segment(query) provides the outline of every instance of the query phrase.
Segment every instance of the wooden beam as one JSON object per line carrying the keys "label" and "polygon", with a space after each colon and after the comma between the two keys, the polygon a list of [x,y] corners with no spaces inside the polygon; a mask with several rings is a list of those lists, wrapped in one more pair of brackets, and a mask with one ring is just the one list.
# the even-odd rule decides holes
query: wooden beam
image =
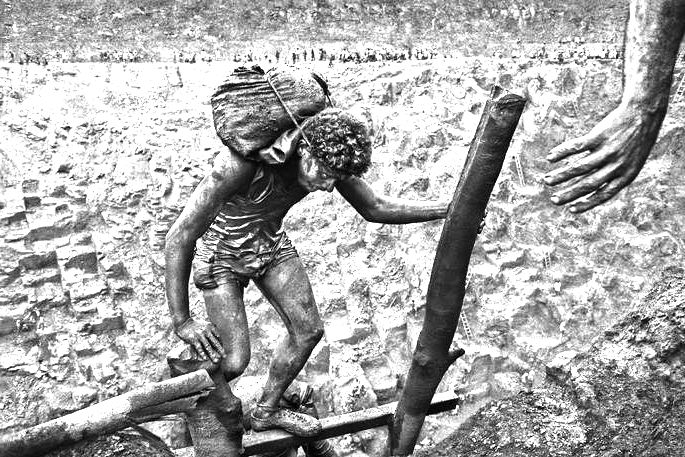
{"label": "wooden beam", "polygon": [[[317,436],[308,438],[295,436],[280,430],[272,430],[263,432],[246,434],[243,438],[244,457],[301,445],[305,443],[384,426],[388,426],[391,422],[398,403],[394,402],[376,407],[321,419],[322,431]],[[434,395],[427,414],[436,414],[452,410],[457,406],[459,399],[453,392],[447,392]],[[191,447],[174,451],[179,455],[185,457],[193,457],[194,453]]]}
{"label": "wooden beam", "polygon": [[391,456],[408,456],[412,454],[431,400],[444,374],[452,363],[462,354],[463,350],[450,350],[463,302],[466,278],[470,259],[481,221],[494,186],[498,178],[507,151],[525,104],[526,100],[518,95],[507,93],[495,85],[485,107],[452,200],[437,248],[427,292],[424,322],[416,346],[409,371],[400,398],[388,443]]}
{"label": "wooden beam", "polygon": [[129,427],[136,413],[142,411],[147,413],[156,410],[170,412],[169,404],[180,407],[191,407],[193,402],[178,400],[185,399],[196,399],[213,388],[214,384],[206,370],[202,370],[160,382],[149,384],[75,412],[23,430],[8,433],[0,436],[0,457],[30,457],[42,455],[58,447],[75,443],[83,439],[117,431]]}

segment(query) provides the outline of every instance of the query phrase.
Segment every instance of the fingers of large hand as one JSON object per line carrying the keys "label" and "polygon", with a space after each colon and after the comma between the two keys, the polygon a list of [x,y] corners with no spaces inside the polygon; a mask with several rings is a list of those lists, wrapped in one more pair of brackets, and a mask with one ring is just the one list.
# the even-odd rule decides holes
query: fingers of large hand
{"label": "fingers of large hand", "polygon": [[612,155],[612,151],[607,151],[603,148],[579,160],[574,161],[564,167],[558,168],[547,174],[544,178],[545,184],[552,186],[566,182],[576,177],[586,175],[590,173],[608,161]]}
{"label": "fingers of large hand", "polygon": [[594,135],[589,134],[573,139],[567,141],[557,146],[550,151],[546,158],[548,160],[552,162],[556,162],[569,156],[595,147],[599,143],[599,139]]}
{"label": "fingers of large hand", "polygon": [[199,358],[203,360],[207,360],[207,356],[199,338],[197,339],[192,339],[189,343],[193,346],[197,353]]}
{"label": "fingers of large hand", "polygon": [[619,165],[613,164],[613,165],[602,168],[581,179],[574,184],[566,188],[555,193],[551,198],[552,202],[557,205],[562,205],[596,191],[600,189],[608,183],[615,177],[615,173]]}
{"label": "fingers of large hand", "polygon": [[218,332],[214,326],[208,327],[207,336],[208,340],[221,356],[221,357],[225,357],[226,355],[225,351],[221,342]]}
{"label": "fingers of large hand", "polygon": [[216,349],[210,339],[209,334],[210,332],[206,330],[198,338],[202,346],[204,354],[215,363],[217,363],[221,360],[221,356],[220,352]]}
{"label": "fingers of large hand", "polygon": [[620,178],[611,182],[587,198],[575,203],[570,207],[570,211],[577,214],[587,211],[613,198],[618,192],[629,184],[632,180],[624,178]]}

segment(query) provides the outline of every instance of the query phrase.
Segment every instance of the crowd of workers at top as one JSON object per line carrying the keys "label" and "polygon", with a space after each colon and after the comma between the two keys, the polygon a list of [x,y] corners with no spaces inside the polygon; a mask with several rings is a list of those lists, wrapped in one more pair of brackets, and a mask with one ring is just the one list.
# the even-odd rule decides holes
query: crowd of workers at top
{"label": "crowd of workers at top", "polygon": [[[142,51],[133,51],[105,50],[86,56],[79,55],[74,52],[66,53],[56,52],[48,54],[24,51],[8,50],[4,57],[9,63],[46,65],[50,62],[105,62],[130,63],[159,60],[180,63],[190,63],[211,62],[215,60],[230,61],[241,63],[257,62],[275,64],[297,65],[309,62],[323,62],[331,66],[337,63],[366,63],[388,61],[425,60],[440,58],[455,58],[461,55],[446,53],[434,48],[416,47],[412,48],[382,47],[359,49],[337,46],[321,46],[306,48],[301,47],[278,49],[257,49],[249,48],[243,51],[211,54],[205,51],[194,52],[180,51],[154,57],[146,54]],[[528,58],[560,63],[593,59],[617,59],[622,58],[621,46],[613,43],[586,43],[578,37],[573,39],[551,44],[524,44],[520,43],[505,50],[498,49],[490,52],[492,58]]]}

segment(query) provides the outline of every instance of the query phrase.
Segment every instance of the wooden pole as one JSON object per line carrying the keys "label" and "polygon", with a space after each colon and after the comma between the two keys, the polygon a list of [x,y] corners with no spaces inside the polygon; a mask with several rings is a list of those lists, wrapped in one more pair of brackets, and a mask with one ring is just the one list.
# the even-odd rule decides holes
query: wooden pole
{"label": "wooden pole", "polygon": [[4,457],[29,457],[38,456],[58,447],[75,443],[83,439],[109,433],[129,427],[136,412],[159,408],[163,411],[170,411],[164,405],[169,403],[188,406],[187,402],[178,402],[182,399],[199,397],[199,394],[205,394],[213,388],[214,384],[208,373],[204,369],[186,375],[147,385],[75,412],[30,428],[0,436],[0,455]]}
{"label": "wooden pole", "polygon": [[468,265],[477,234],[492,190],[501,170],[506,153],[524,107],[526,100],[520,96],[503,92],[500,87],[495,86],[485,107],[449,210],[438,245],[427,293],[425,317],[405,385],[401,394],[388,441],[391,456],[407,456],[412,453],[432,398],[445,372],[454,361],[463,354],[463,350],[450,351],[463,302]]}
{"label": "wooden pole", "polygon": [[[309,442],[325,439],[379,427],[384,427],[392,422],[393,415],[397,406],[397,402],[321,419],[322,430],[316,437],[299,437],[280,430],[271,430],[260,432],[255,432],[245,435],[243,442],[243,457],[279,452],[284,449],[297,447]],[[436,394],[431,403],[428,411],[428,415],[454,410],[458,403],[458,397],[452,392]],[[185,457],[199,457],[197,453],[191,447],[176,451]]]}

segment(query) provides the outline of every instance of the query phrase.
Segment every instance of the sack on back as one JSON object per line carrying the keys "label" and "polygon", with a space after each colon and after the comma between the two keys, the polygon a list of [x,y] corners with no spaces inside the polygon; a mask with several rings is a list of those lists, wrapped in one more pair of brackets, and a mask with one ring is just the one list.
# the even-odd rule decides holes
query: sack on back
{"label": "sack on back", "polygon": [[[308,71],[286,68],[273,68],[265,72],[257,65],[249,69],[242,67],[235,70],[217,89],[211,99],[215,129],[224,144],[245,158],[254,159],[253,155],[262,148],[269,146],[282,132],[296,127],[283,104],[285,104],[299,123],[321,111],[327,106],[328,90],[326,84],[320,76]],[[280,100],[275,91],[280,95]]]}

